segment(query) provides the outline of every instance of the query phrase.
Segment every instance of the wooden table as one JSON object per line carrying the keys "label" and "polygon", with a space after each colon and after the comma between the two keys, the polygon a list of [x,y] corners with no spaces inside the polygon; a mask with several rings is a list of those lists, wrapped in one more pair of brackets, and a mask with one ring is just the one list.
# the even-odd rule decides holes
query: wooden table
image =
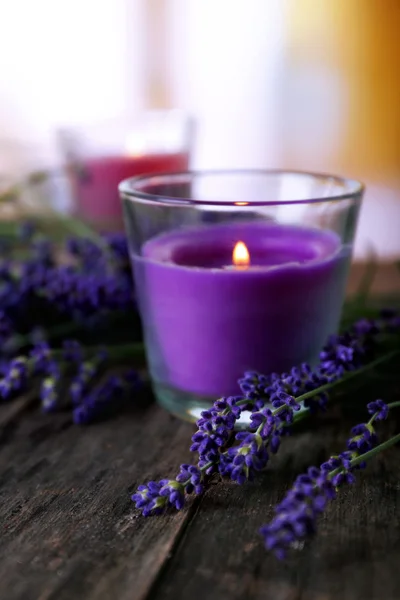
{"label": "wooden table", "polygon": [[[373,461],[365,472],[360,473],[356,486],[343,490],[321,520],[318,537],[302,549],[294,552],[286,563],[280,563],[265,551],[258,533],[259,527],[270,519],[273,509],[297,474],[331,454],[342,450],[351,425],[366,418],[363,407],[370,399],[381,397],[388,401],[400,397],[400,376],[391,375],[362,381],[363,385],[341,396],[325,417],[309,421],[288,438],[268,471],[255,482],[241,487],[231,483],[214,483],[204,496],[195,500],[184,511],[155,518],[144,518],[138,515],[129,497],[141,482],[165,476],[175,476],[179,464],[189,460],[188,446],[193,427],[170,416],[153,403],[146,408],[104,423],[84,428],[73,425],[68,414],[44,416],[29,396],[0,407],[0,524],[0,600],[145,600],[215,599],[284,600],[398,600],[400,596],[400,448],[394,448]],[[380,288],[392,292],[394,276],[382,269]],[[397,428],[392,422],[386,429],[386,433]]]}

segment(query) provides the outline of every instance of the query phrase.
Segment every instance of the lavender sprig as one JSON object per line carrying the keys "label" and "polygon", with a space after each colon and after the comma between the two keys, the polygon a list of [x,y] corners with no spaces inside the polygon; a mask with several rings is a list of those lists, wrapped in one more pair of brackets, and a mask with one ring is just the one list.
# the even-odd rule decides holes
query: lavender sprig
{"label": "lavender sprig", "polygon": [[[53,349],[45,342],[40,342],[33,346],[29,354],[1,363],[0,400],[7,401],[25,391],[37,382],[40,384],[39,394],[43,412],[54,412],[73,404],[73,419],[76,423],[87,424],[122,409],[130,397],[130,401],[142,385],[137,371],[129,370],[122,375],[109,377],[103,385],[96,386],[98,375],[108,359],[132,358],[139,348],[135,343],[110,348],[106,351],[98,348],[85,348],[75,340],[65,340],[62,349]],[[68,395],[61,393],[70,379]]]}
{"label": "lavender sprig", "polygon": [[0,381],[0,399],[4,401],[9,400],[26,390],[28,384],[32,375],[46,375],[50,362],[50,349],[46,343],[40,343],[32,349],[28,356],[20,356],[13,359],[9,362],[8,367],[3,368],[3,377]]}
{"label": "lavender sprig", "polygon": [[40,396],[43,412],[53,412],[59,410],[59,403],[60,383],[63,369],[57,361],[54,360],[50,363],[47,375],[41,382],[40,392]]}
{"label": "lavender sprig", "polygon": [[4,376],[0,381],[0,396],[2,400],[8,400],[22,391],[26,388],[27,382],[31,369],[29,361],[24,357],[18,357],[10,362],[8,369]]}
{"label": "lavender sprig", "polygon": [[[395,313],[384,313],[379,320],[360,320],[345,334],[331,337],[321,353],[319,365],[313,369],[308,364],[303,364],[282,375],[272,374],[267,376],[252,372],[245,373],[239,384],[244,395],[218,399],[209,410],[203,411],[201,417],[197,422],[198,429],[192,438],[191,451],[199,454],[198,463],[194,468],[199,477],[199,490],[203,491],[208,476],[216,472],[240,484],[253,480],[258,471],[265,469],[271,454],[278,452],[282,435],[288,432],[292,423],[319,409],[325,409],[328,399],[328,394],[336,385],[371,369],[395,355],[397,350],[373,360],[377,344],[378,335],[397,330],[399,323]],[[177,493],[180,499],[184,498],[190,481],[190,477],[182,478],[181,474],[174,480],[163,480],[142,486],[131,498],[146,516],[160,513],[162,509],[172,506],[180,509],[182,502],[169,501],[169,496],[161,492],[167,485]],[[251,411],[250,423],[246,431],[234,434],[235,425],[244,410]]]}
{"label": "lavender sprig", "polygon": [[180,468],[180,472],[175,480],[163,479],[157,482],[151,481],[144,485],[140,485],[131,499],[136,503],[137,508],[141,509],[143,516],[149,516],[161,514],[164,509],[171,506],[179,510],[184,507],[184,501],[185,493],[190,494],[193,492],[199,494],[203,492],[203,487],[204,473],[198,468],[192,465],[183,464]]}
{"label": "lavender sprig", "polygon": [[[0,335],[3,346],[10,353],[27,341],[28,331],[42,323],[37,323],[37,316],[50,315],[51,320],[62,316],[70,319],[78,328],[87,327],[104,321],[116,313],[135,310],[134,299],[134,289],[130,270],[126,236],[122,234],[71,238],[67,243],[65,261],[59,262],[57,247],[40,233],[33,223],[26,223],[21,227],[20,238],[24,245],[17,253],[3,254],[0,264],[0,303],[2,310],[0,317]],[[36,320],[32,321],[31,315],[35,315]]]}
{"label": "lavender sprig", "polygon": [[83,397],[87,392],[90,385],[94,380],[98,374],[101,367],[105,362],[107,357],[107,352],[105,349],[101,349],[94,354],[89,360],[83,360],[78,362],[78,371],[69,388],[69,393],[73,405],[77,405],[81,403]]}
{"label": "lavender sprig", "polygon": [[271,551],[280,559],[285,558],[288,550],[292,547],[303,543],[308,538],[316,533],[318,517],[325,509],[330,501],[335,498],[340,487],[346,484],[353,484],[355,480],[354,472],[358,469],[365,467],[366,461],[376,454],[400,441],[400,434],[377,446],[377,439],[374,422],[386,419],[390,410],[400,406],[400,401],[387,404],[380,400],[367,404],[368,412],[373,415],[368,422],[353,427],[350,438],[347,443],[347,450],[338,455],[333,456],[319,467],[310,467],[306,473],[297,477],[294,485],[279,505],[275,508],[275,515],[271,523],[261,528],[260,532],[263,537],[266,548]]}
{"label": "lavender sprig", "polygon": [[80,404],[73,409],[73,419],[76,424],[81,424],[85,425],[94,422],[119,411],[126,400],[129,400],[128,395],[135,394],[141,387],[141,380],[136,371],[130,370],[122,376],[110,375],[103,384],[96,387],[89,392],[82,400]]}
{"label": "lavender sprig", "polygon": [[191,450],[199,454],[199,467],[209,462],[216,463],[219,456],[220,449],[228,440],[243,410],[257,411],[269,404],[276,408],[287,406],[284,414],[287,424],[293,417],[293,411],[300,402],[312,412],[325,408],[328,398],[326,392],[336,382],[341,380],[345,374],[358,370],[373,357],[378,334],[386,331],[393,325],[394,315],[384,316],[380,319],[368,321],[364,319],[354,324],[352,328],[343,335],[332,336],[320,354],[320,362],[314,370],[306,363],[291,369],[290,373],[263,375],[254,372],[246,372],[239,383],[243,396],[217,400],[211,409],[202,413],[201,419],[197,422],[198,430],[193,436]]}

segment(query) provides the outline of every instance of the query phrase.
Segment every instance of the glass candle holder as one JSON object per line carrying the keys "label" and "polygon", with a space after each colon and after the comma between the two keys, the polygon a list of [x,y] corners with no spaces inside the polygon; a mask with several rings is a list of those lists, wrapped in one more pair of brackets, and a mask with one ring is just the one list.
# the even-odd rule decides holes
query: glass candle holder
{"label": "glass candle holder", "polygon": [[172,172],[188,170],[194,125],[193,120],[186,114],[176,110],[154,110],[145,112],[129,123],[111,122],[90,127],[59,132],[59,145],[68,170],[72,199],[71,212],[98,230],[114,231],[123,230],[122,209],[118,194],[118,185],[121,180],[138,175],[162,172]]}
{"label": "glass candle holder", "polygon": [[282,373],[303,362],[316,363],[321,349],[329,336],[337,331],[341,313],[363,187],[359,182],[334,176],[295,172],[267,171],[226,171],[222,172],[192,172],[136,178],[122,182],[119,187],[123,205],[139,308],[143,325],[149,372],[158,402],[175,415],[194,421],[217,397],[239,395],[238,379],[247,371]]}

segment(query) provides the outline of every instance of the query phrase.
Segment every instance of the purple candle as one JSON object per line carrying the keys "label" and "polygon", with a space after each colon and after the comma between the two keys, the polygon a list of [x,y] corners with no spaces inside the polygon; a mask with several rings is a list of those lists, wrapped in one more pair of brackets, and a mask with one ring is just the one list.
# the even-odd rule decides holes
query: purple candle
{"label": "purple candle", "polygon": [[351,251],[333,231],[260,221],[197,227],[173,231],[155,237],[144,243],[140,255],[134,255],[133,264],[145,334],[150,372],[156,385],[210,398],[238,393],[237,380],[245,370],[257,370],[261,372],[284,371],[304,361],[315,361],[328,335],[337,330]]}
{"label": "purple candle", "polygon": [[363,189],[361,182],[331,175],[273,170],[228,170],[224,171],[197,171],[137,178],[121,182],[119,189],[124,208],[125,221],[145,339],[148,364],[154,392],[160,404],[176,415],[193,421],[216,397],[241,394],[237,381],[247,369],[266,373],[287,371],[302,362],[315,362],[327,338],[337,330]]}

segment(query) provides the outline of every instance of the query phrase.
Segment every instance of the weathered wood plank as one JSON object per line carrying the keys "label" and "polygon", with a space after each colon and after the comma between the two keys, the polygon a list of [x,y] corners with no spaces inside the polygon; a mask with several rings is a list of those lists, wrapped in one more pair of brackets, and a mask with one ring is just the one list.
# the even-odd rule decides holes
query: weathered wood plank
{"label": "weathered wood plank", "polygon": [[[227,483],[212,487],[205,496],[195,519],[191,521],[175,554],[161,578],[157,581],[149,598],[153,600],[203,599],[206,593],[207,600],[263,599],[284,600],[300,599],[305,600],[398,600],[400,596],[400,485],[400,448],[393,449],[372,462],[365,472],[360,473],[357,485],[342,492],[321,520],[319,533],[315,540],[302,549],[293,553],[286,563],[280,563],[265,551],[258,533],[259,527],[271,519],[273,508],[299,473],[303,472],[312,464],[318,464],[331,454],[343,450],[351,426],[365,418],[364,404],[377,395],[372,383],[365,388],[357,391],[359,407],[333,412],[325,419],[319,419],[285,441],[279,454],[271,463],[271,468],[257,481],[242,487]],[[385,395],[386,400],[400,396],[398,390]],[[389,428],[395,430],[396,425],[392,423]]]}
{"label": "weathered wood plank", "polygon": [[[92,600],[127,600],[234,599],[381,600],[398,600],[400,594],[400,530],[399,507],[400,449],[394,449],[374,462],[361,477],[357,485],[340,496],[322,520],[319,536],[303,550],[295,553],[285,565],[265,553],[257,531],[271,516],[273,508],[297,474],[313,463],[321,462],[328,454],[342,449],[350,426],[366,416],[357,406],[379,396],[400,398],[399,382],[390,377],[369,380],[366,385],[342,396],[343,407],[330,409],[326,417],[301,426],[285,443],[270,470],[254,483],[241,487],[227,483],[216,485],[183,512],[150,519],[139,518],[130,500],[130,494],[142,481],[175,474],[179,463],[187,461],[191,426],[176,420],[155,406],[87,428],[72,425],[69,414],[45,417],[27,396],[0,409],[0,598],[7,600],[68,600],[72,598]],[[394,280],[394,274],[386,274],[386,292]]]}
{"label": "weathered wood plank", "polygon": [[[398,452],[390,464],[381,460],[376,464],[390,466],[387,491],[382,493],[382,477],[377,466],[368,472],[357,488],[344,495],[332,508],[324,521],[319,537],[309,548],[290,559],[287,565],[280,565],[264,551],[256,530],[270,517],[272,509],[296,474],[312,463],[321,461],[328,453],[342,449],[350,424],[357,420],[352,406],[339,422],[337,410],[303,428],[285,443],[270,471],[254,484],[241,487],[231,484],[215,485],[199,503],[183,513],[151,519],[137,517],[128,496],[140,481],[174,473],[177,465],[184,459],[191,428],[170,417],[154,406],[138,417],[128,416],[86,429],[71,426],[68,416],[47,417],[33,412],[15,425],[0,453],[0,519],[3,534],[0,540],[0,596],[12,600],[23,599],[83,598],[103,600],[113,597],[127,599],[200,597],[207,589],[207,598],[248,598],[347,597],[380,598],[379,594],[365,596],[363,572],[375,569],[386,546],[391,550],[391,560],[385,562],[386,576],[391,578],[393,595],[397,589],[397,571],[399,522],[393,519],[398,508]],[[350,578],[347,588],[339,585],[349,568],[348,564],[359,564],[359,578]],[[357,390],[364,403],[376,394],[369,384],[366,391]],[[376,546],[379,558],[363,550]],[[372,524],[357,532],[368,517]],[[359,502],[361,488],[368,503]],[[379,533],[381,540],[377,546],[375,540]],[[382,501],[386,509],[378,511]]]}
{"label": "weathered wood plank", "polygon": [[153,405],[139,418],[131,415],[91,427],[82,429],[71,424],[68,416],[49,417],[33,413],[15,425],[0,453],[0,519],[2,535],[0,539],[0,597],[8,600],[64,598],[111,598],[116,589],[119,598],[145,597],[186,522],[191,516],[191,510],[157,520],[137,518],[129,494],[144,480],[174,472],[178,464],[186,459],[191,427],[174,419]]}
{"label": "weathered wood plank", "polygon": [[[202,598],[207,589],[207,600],[246,598],[257,600],[267,598],[278,600],[295,598],[336,599],[377,599],[397,600],[400,596],[400,527],[398,515],[400,503],[399,478],[399,450],[390,452],[385,459],[379,459],[359,480],[358,484],[340,497],[330,508],[321,523],[319,535],[307,548],[294,554],[284,565],[265,553],[257,533],[259,527],[271,517],[273,506],[281,499],[288,484],[306,465],[303,443],[309,445],[310,440],[298,440],[291,448],[292,452],[303,453],[297,461],[292,454],[280,458],[273,469],[254,485],[241,488],[233,485],[216,486],[206,495],[197,519],[193,521],[164,578],[160,580],[150,598],[167,600],[190,598],[194,600]],[[331,451],[337,450],[337,444],[329,443]]]}
{"label": "weathered wood plank", "polygon": [[[280,565],[264,552],[257,531],[295,476],[309,465],[342,448],[350,425],[365,415],[346,402],[341,420],[337,408],[287,439],[270,471],[254,484],[242,487],[230,484],[214,486],[200,503],[184,513],[153,519],[138,518],[129,499],[130,492],[143,480],[174,473],[177,465],[184,459],[191,428],[175,420],[153,406],[139,416],[132,415],[85,429],[70,425],[69,416],[47,417],[33,412],[15,424],[0,452],[0,519],[3,534],[0,540],[0,596],[11,600],[83,597],[90,599],[198,598],[207,591],[207,598],[369,598],[380,599],[378,589],[382,571],[390,581],[387,599],[396,598],[399,582],[396,563],[400,559],[398,509],[398,451],[377,462],[360,481],[359,485],[334,504],[323,521],[319,537],[303,552],[291,558],[287,565]],[[364,404],[376,395],[377,380],[365,390],[357,389],[357,398]],[[364,579],[376,571],[379,575],[373,586]],[[358,576],[348,577],[350,565],[358,568]],[[390,553],[389,559],[384,555],[387,547]]]}
{"label": "weathered wood plank", "polygon": [[0,413],[0,435],[3,430],[17,419],[19,415],[26,411],[32,404],[37,404],[37,392],[29,392],[15,399],[8,402],[3,402],[1,406]]}

